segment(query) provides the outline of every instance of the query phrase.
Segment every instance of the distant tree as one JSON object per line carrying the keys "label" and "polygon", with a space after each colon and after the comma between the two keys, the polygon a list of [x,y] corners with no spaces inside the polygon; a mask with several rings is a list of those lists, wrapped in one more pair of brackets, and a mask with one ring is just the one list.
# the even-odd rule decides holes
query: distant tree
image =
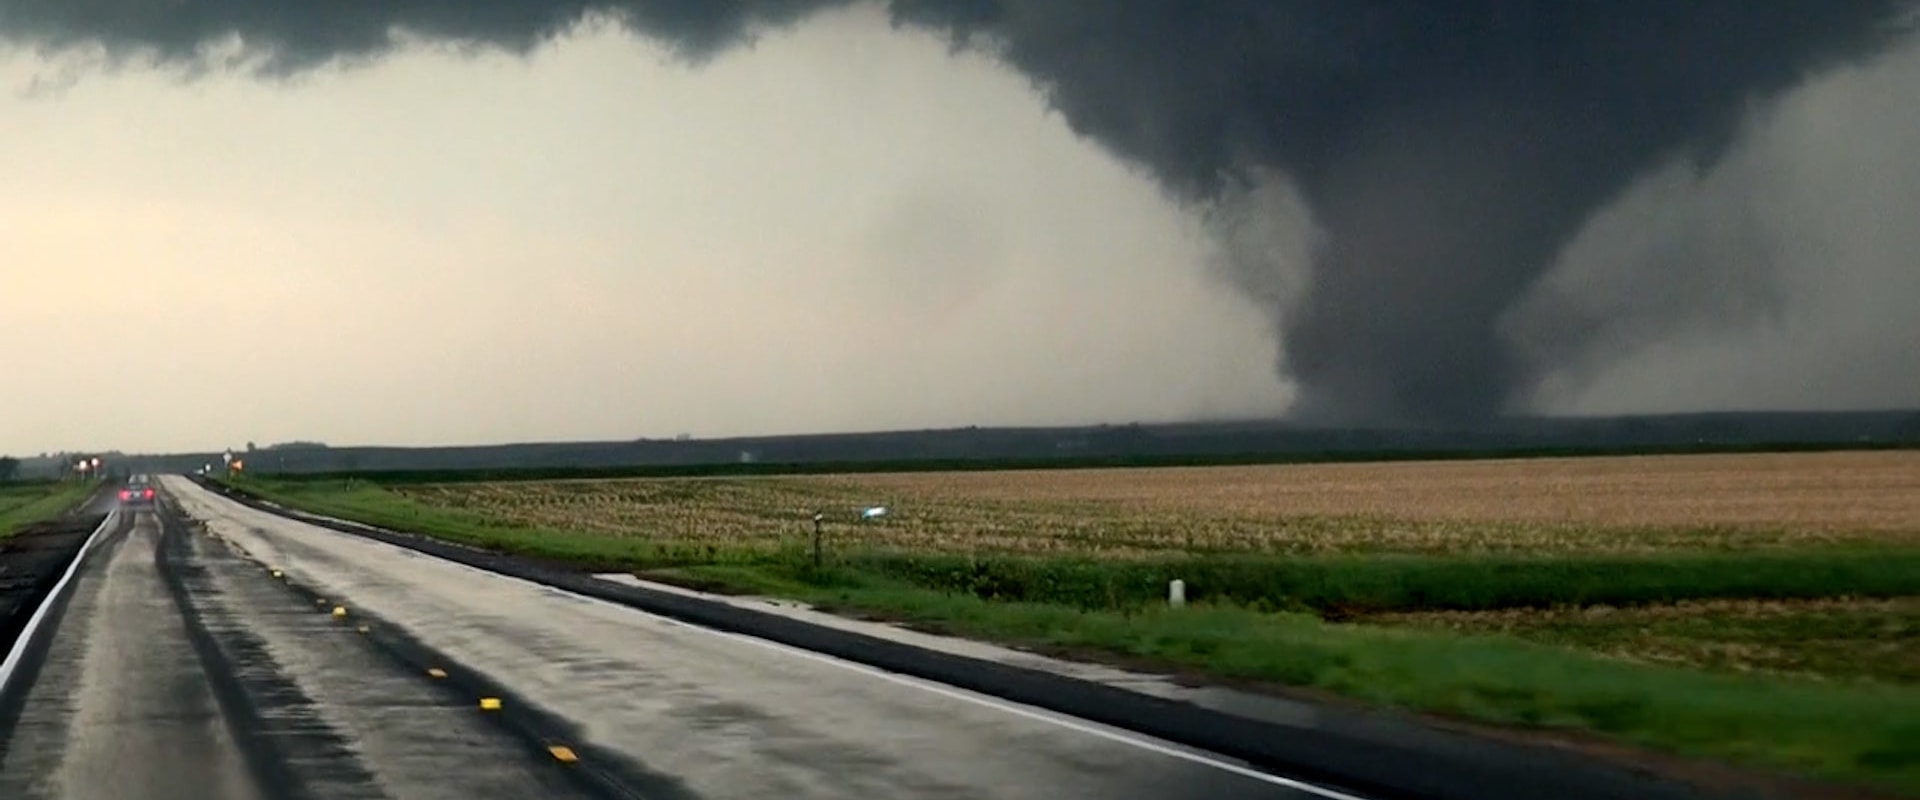
{"label": "distant tree", "polygon": [[10,481],[15,478],[19,470],[21,463],[19,459],[9,456],[0,456],[0,482]]}
{"label": "distant tree", "polygon": [[247,441],[245,447],[246,452],[251,453],[255,452],[257,449],[255,442],[251,441]]}

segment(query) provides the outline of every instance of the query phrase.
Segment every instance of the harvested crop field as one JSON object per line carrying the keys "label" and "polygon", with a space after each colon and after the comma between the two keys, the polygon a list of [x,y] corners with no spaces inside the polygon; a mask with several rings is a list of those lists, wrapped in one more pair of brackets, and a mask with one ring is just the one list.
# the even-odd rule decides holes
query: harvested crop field
{"label": "harvested crop field", "polygon": [[1254,516],[1365,515],[1429,521],[1536,522],[1632,526],[1755,526],[1826,530],[1920,531],[1920,452],[1896,452],[1626,457],[1061,471],[861,475],[826,479],[835,485],[914,497],[1031,503],[1102,504],[1140,512],[1233,513]]}
{"label": "harvested crop field", "polygon": [[[905,473],[798,477],[649,479],[400,486],[391,489],[430,506],[473,511],[514,524],[654,540],[765,548],[805,532],[816,509],[830,516],[836,541],[880,547],[945,552],[1085,553],[1116,557],[1169,552],[1352,553],[1606,553],[1775,548],[1855,543],[1920,545],[1920,452],[1685,456],[1001,472]],[[859,508],[889,506],[889,516],[877,525],[853,522]]]}

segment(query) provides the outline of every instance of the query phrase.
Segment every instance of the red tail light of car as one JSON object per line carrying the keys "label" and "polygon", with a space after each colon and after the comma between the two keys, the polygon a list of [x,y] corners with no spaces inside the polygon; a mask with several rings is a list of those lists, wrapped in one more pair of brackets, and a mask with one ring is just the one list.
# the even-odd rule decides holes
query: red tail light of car
{"label": "red tail light of car", "polygon": [[126,490],[122,490],[119,494],[121,500],[127,500],[131,499],[131,492]]}
{"label": "red tail light of car", "polygon": [[154,489],[149,488],[144,491],[144,497],[147,499],[152,499],[155,495]]}

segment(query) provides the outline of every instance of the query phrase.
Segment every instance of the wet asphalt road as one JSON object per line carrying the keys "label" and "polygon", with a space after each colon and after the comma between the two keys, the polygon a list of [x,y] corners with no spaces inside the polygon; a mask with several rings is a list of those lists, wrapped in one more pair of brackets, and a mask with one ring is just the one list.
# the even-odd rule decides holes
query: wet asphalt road
{"label": "wet asphalt road", "polygon": [[191,643],[182,635],[152,635],[181,625],[173,599],[150,564],[157,526],[149,519],[115,521],[102,545],[100,568],[69,604],[71,623],[54,644],[11,737],[0,779],[0,794],[9,797],[53,797],[252,798],[258,796]]}
{"label": "wet asphalt road", "polygon": [[[166,479],[167,503],[187,515],[141,511],[116,517],[80,571],[40,659],[0,705],[0,797],[49,800],[321,798],[866,798],[1197,798],[1221,799],[1337,797],[1141,737],[732,635],[718,633],[248,509],[175,477]],[[479,709],[477,696],[502,697],[504,711]]]}
{"label": "wet asphalt road", "polygon": [[0,796],[12,800],[273,800],[277,798],[470,798],[593,797],[554,762],[482,717],[475,708],[359,641],[355,630],[317,612],[223,544],[148,510],[136,510],[111,519],[73,584],[38,663],[29,663],[0,709]]}

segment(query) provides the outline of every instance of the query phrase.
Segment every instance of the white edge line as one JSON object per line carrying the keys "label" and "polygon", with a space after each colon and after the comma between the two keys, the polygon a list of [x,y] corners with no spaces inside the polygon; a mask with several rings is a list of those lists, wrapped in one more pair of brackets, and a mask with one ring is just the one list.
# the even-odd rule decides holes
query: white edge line
{"label": "white edge line", "polygon": [[[922,679],[896,673],[781,643],[661,617],[670,623],[880,678],[896,684],[913,687],[938,695],[979,705],[1229,772],[1253,779],[1334,800],[1366,800],[1366,798],[1298,780],[1283,777],[1184,748],[1165,744],[1137,733],[1126,733],[1069,716]],[[650,616],[659,616],[627,606],[613,605]]]}
{"label": "white edge line", "polygon": [[[1333,800],[1365,800],[1369,798],[1273,774],[1182,747],[1176,747],[1135,732],[1124,732],[1058,713],[898,673],[761,638],[701,626],[596,597],[592,597],[523,578],[492,571],[374,539],[357,538],[379,545],[419,555],[465,570],[518,583],[547,592],[556,593],[665,621],[669,624],[781,652],[989,708],[1243,776],[1255,780]],[[249,509],[276,519],[294,522],[329,534],[347,535],[313,523]],[[219,498],[241,508],[247,507],[228,498]],[[382,529],[359,525],[370,530],[386,532]]]}
{"label": "white edge line", "polygon": [[118,518],[120,511],[116,509],[109,512],[107,516],[82,544],[66,570],[37,608],[21,631],[4,661],[0,661],[0,693],[4,693],[26,651],[33,641],[49,610],[58,602],[77,573],[86,556],[103,531]]}

